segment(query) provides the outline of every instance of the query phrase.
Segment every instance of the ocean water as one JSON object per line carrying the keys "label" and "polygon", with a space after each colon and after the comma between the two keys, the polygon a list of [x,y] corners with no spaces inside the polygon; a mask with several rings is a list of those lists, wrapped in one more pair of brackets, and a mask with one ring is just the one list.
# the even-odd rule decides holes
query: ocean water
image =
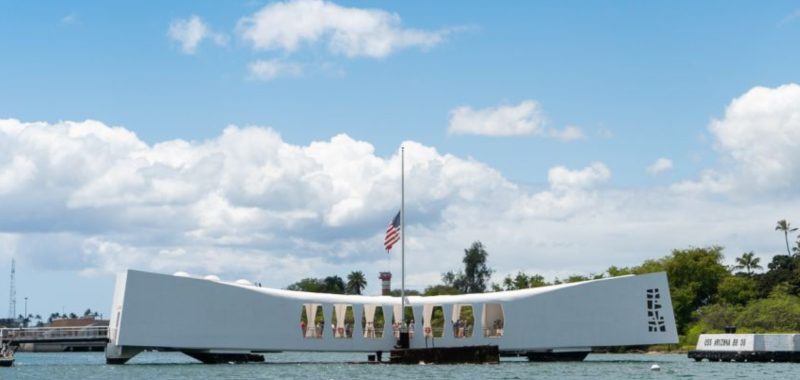
{"label": "ocean water", "polygon": [[[342,380],[413,379],[665,379],[800,379],[800,364],[782,363],[727,363],[695,362],[680,354],[590,354],[584,362],[544,363],[530,363],[523,359],[505,359],[498,365],[410,365],[364,364],[367,354],[335,353],[283,353],[267,355],[267,363],[208,365],[201,364],[179,353],[159,353],[147,352],[139,355],[125,365],[106,366],[103,353],[17,353],[14,368],[0,368],[0,379],[111,379],[115,380],[200,379],[331,379]],[[654,364],[661,366],[660,372],[649,369]]]}

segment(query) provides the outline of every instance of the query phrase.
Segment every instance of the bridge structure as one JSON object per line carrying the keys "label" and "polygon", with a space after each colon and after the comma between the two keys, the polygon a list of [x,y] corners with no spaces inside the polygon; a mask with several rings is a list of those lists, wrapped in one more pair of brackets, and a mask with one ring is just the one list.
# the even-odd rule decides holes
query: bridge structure
{"label": "bridge structure", "polygon": [[90,343],[106,343],[109,341],[108,336],[109,327],[105,326],[86,326],[84,327],[47,327],[25,328],[4,328],[0,329],[0,343],[16,346],[26,343],[62,343],[67,344]]}

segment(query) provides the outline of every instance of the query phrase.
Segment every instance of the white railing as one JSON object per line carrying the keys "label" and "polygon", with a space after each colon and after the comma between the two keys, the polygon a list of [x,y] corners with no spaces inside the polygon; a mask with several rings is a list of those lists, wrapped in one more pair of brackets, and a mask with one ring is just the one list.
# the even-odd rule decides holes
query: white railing
{"label": "white railing", "polygon": [[26,328],[4,328],[0,329],[0,338],[3,341],[18,341],[22,340],[29,341],[68,340],[73,339],[77,341],[84,340],[94,340],[108,338],[108,326],[88,326],[86,327],[48,327]]}

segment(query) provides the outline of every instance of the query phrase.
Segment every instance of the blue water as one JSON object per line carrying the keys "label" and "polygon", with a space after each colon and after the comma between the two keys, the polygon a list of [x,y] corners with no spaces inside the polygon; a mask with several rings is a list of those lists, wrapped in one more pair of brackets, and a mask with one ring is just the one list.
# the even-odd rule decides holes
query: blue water
{"label": "blue water", "polygon": [[[105,365],[103,353],[17,353],[15,367],[0,369],[0,379],[112,379],[116,380],[135,379],[317,379],[357,380],[414,379],[666,379],[800,379],[800,364],[780,363],[697,363],[683,355],[673,354],[592,354],[582,363],[530,363],[525,360],[507,359],[496,365],[370,365],[351,362],[364,362],[367,354],[331,353],[284,353],[267,355],[267,363],[228,365],[203,365],[179,353],[141,353],[127,364],[115,366]],[[655,363],[662,369],[657,372],[649,369]]]}

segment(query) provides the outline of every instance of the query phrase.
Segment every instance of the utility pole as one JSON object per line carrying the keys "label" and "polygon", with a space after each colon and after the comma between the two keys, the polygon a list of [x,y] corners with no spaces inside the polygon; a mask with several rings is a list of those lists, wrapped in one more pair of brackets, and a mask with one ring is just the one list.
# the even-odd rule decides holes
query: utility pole
{"label": "utility pole", "polygon": [[16,311],[16,302],[15,279],[15,261],[12,257],[10,279],[9,305],[8,311],[9,313],[8,318],[13,320],[17,318]]}
{"label": "utility pole", "polygon": [[[24,307],[25,313],[22,320],[27,321],[28,319],[28,313],[27,309],[28,301],[28,296],[24,297]],[[28,324],[28,323],[26,321],[25,325],[26,328]]]}

